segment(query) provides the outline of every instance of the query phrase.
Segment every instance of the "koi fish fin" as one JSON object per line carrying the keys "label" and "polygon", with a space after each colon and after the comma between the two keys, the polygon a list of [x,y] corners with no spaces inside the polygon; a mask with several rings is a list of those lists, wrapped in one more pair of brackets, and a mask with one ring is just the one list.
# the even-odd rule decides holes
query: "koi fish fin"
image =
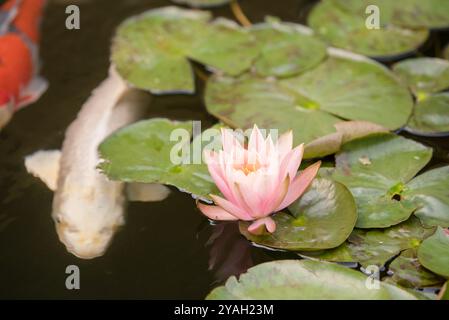
{"label": "koi fish fin", "polygon": [[10,1],[6,3],[1,7],[0,8],[0,36],[8,31],[9,27],[17,15],[19,10],[20,1],[18,0],[10,0]]}
{"label": "koi fish fin", "polygon": [[47,151],[39,151],[25,158],[25,166],[28,172],[29,173],[43,181],[47,186],[50,190],[55,191],[57,187],[57,183],[59,172],[60,165],[61,151],[57,150],[51,150]]}
{"label": "koi fish fin", "polygon": [[141,202],[152,202],[161,201],[167,198],[170,193],[170,189],[164,185],[160,184],[152,183],[148,184],[144,183],[128,183],[126,190],[128,200],[132,201]]}
{"label": "koi fish fin", "polygon": [[38,76],[33,79],[29,84],[22,92],[17,105],[17,109],[20,109],[25,107],[26,106],[35,102],[44,94],[48,87],[48,82],[43,78]]}

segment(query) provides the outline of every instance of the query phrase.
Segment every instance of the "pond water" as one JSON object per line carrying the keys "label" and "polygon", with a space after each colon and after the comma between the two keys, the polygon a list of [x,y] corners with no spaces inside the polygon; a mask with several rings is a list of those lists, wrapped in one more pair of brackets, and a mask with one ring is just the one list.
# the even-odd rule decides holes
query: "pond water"
{"label": "pond water", "polygon": [[[174,190],[167,200],[157,203],[129,203],[127,210],[127,221],[104,256],[93,260],[81,260],[68,253],[57,237],[51,216],[52,194],[41,182],[27,174],[23,162],[25,156],[41,149],[56,149],[60,147],[67,127],[74,119],[80,107],[90,93],[107,75],[110,41],[115,29],[122,20],[145,10],[172,4],[167,0],[88,0],[70,1],[56,0],[49,3],[42,26],[41,56],[43,64],[42,74],[50,81],[50,88],[38,103],[16,114],[13,120],[0,134],[0,298],[175,298],[202,299],[214,287],[232,274],[239,274],[254,264],[274,259],[292,257],[287,254],[252,247],[238,232],[235,224],[222,224],[212,227],[199,212],[190,196]],[[147,117],[161,116],[181,120],[194,119],[203,121],[203,127],[215,122],[206,112],[202,101],[201,82],[197,94],[192,96],[168,96],[154,98]],[[276,1],[242,0],[242,7],[252,22],[261,21],[265,15],[279,16],[284,20],[304,23],[306,12],[315,1],[286,0]],[[449,138],[426,138],[421,140],[436,148],[436,159],[431,165],[449,161]],[[81,29],[72,31],[65,29],[65,6],[69,3],[77,3],[81,10]],[[66,270],[67,265],[78,265],[81,272],[81,290],[70,291],[65,288]],[[213,10],[216,16],[232,17],[230,8],[224,7]],[[447,34],[440,33],[430,41],[447,41]],[[424,49],[426,54],[432,55],[433,45],[429,43]]]}

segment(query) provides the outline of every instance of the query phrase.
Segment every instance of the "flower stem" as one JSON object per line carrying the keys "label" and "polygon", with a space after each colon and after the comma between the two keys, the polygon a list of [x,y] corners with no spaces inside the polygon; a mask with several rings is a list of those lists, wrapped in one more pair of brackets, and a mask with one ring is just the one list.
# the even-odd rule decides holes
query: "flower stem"
{"label": "flower stem", "polygon": [[238,0],[232,0],[230,4],[231,8],[232,11],[235,17],[243,27],[248,27],[252,26],[252,24],[242,10],[239,4]]}

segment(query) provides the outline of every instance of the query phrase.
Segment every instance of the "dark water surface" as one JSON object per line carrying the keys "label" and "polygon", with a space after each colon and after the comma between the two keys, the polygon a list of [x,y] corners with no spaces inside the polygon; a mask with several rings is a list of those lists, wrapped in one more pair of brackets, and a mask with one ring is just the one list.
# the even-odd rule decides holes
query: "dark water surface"
{"label": "dark water surface", "polygon": [[[206,219],[198,212],[190,196],[176,191],[165,201],[158,203],[129,204],[127,212],[127,223],[116,236],[110,248],[103,257],[92,260],[81,260],[68,253],[57,237],[51,215],[52,194],[43,183],[27,174],[23,162],[25,156],[41,149],[60,149],[65,130],[74,119],[80,107],[95,87],[107,76],[110,41],[115,29],[122,20],[145,10],[172,4],[167,0],[93,0],[75,1],[53,0],[47,8],[42,27],[41,57],[43,64],[42,74],[50,81],[50,88],[39,102],[16,114],[13,120],[0,134],[0,298],[203,298],[221,280],[232,274],[237,274],[254,263],[270,259],[271,253],[251,247],[238,233],[235,224],[210,227]],[[214,122],[205,111],[200,95],[159,97],[154,100],[148,117],[161,116],[177,119],[199,119],[206,125]],[[261,21],[266,14],[278,15],[292,21],[298,21],[298,14],[303,3],[299,1],[282,0],[282,5],[275,1],[245,0],[243,6],[253,21]],[[65,5],[74,3],[81,7],[81,29],[72,31],[65,29]],[[72,264],[79,266],[81,273],[81,290],[71,292],[65,288],[66,267]],[[214,14],[232,17],[229,7],[215,9]]]}
{"label": "dark water surface", "polygon": [[[92,90],[107,76],[110,40],[117,25],[125,18],[151,8],[170,5],[169,0],[96,0],[72,1],[54,0],[48,6],[42,28],[41,54],[43,65],[42,73],[50,81],[50,88],[40,101],[15,115],[14,119],[0,134],[0,298],[203,298],[215,286],[231,274],[238,274],[254,264],[288,255],[255,248],[240,236],[234,224],[209,225],[196,208],[191,196],[174,191],[168,199],[159,203],[129,204],[126,224],[116,236],[110,248],[103,257],[92,260],[81,260],[68,253],[57,237],[51,215],[52,193],[39,181],[26,173],[23,162],[25,156],[41,149],[59,149],[66,129],[74,119],[80,107]],[[214,121],[205,111],[201,96],[201,83],[198,83],[199,93],[194,96],[155,97],[148,117],[162,116],[177,119],[202,119],[204,126]],[[276,15],[287,21],[304,22],[305,13],[314,1],[286,0],[242,0],[242,7],[252,21],[261,21],[265,15]],[[65,5],[70,3],[79,4],[81,11],[81,30],[71,31],[65,29]],[[81,290],[70,291],[65,288],[66,267],[73,264],[79,266],[81,273]],[[447,147],[438,150],[439,162],[448,160],[447,139],[426,139],[428,143]],[[229,7],[213,9],[215,15],[232,17]]]}

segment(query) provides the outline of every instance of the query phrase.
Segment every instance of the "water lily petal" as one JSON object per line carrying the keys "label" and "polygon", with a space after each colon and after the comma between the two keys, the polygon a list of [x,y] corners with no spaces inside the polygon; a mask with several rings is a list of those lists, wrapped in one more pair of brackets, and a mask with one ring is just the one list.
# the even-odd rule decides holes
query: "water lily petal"
{"label": "water lily petal", "polygon": [[276,229],[276,224],[274,220],[270,217],[266,217],[266,218],[259,219],[255,221],[248,227],[248,231],[253,234],[256,235],[261,235],[266,231],[270,232],[268,233],[273,233]]}
{"label": "water lily petal", "polygon": [[268,213],[272,213],[278,211],[277,209],[282,203],[286,197],[291,186],[290,182],[290,178],[288,175],[280,186],[273,198],[274,201],[270,203],[267,207],[265,212]]}
{"label": "water lily petal", "polygon": [[220,221],[234,221],[239,219],[218,206],[210,205],[206,205],[199,202],[197,204],[198,209],[206,216],[210,219]]}
{"label": "water lily petal", "polygon": [[253,220],[253,219],[250,214],[244,211],[244,210],[233,203],[219,196],[214,195],[210,195],[216,205],[220,206],[222,208],[226,211],[233,215],[241,220],[249,221]]}
{"label": "water lily petal", "polygon": [[249,152],[254,151],[259,154],[264,154],[266,149],[265,142],[264,138],[261,132],[258,128],[257,125],[254,125],[253,129],[250,136],[248,144],[248,148]]}
{"label": "water lily petal", "polygon": [[278,146],[280,159],[284,159],[287,154],[292,150],[293,146],[293,134],[291,130],[287,132],[283,134],[282,134],[278,141]]}
{"label": "water lily petal", "polygon": [[301,163],[304,151],[304,144],[301,144],[289,152],[282,161],[281,166],[279,177],[282,181],[287,173],[290,177],[292,182],[293,180],[297,174],[297,172]]}
{"label": "water lily petal", "polygon": [[204,154],[207,164],[209,173],[220,191],[227,199],[233,202],[235,201],[233,194],[226,180],[225,175],[221,166],[219,160],[218,156],[212,151],[210,152],[205,152]]}
{"label": "water lily petal", "polygon": [[225,153],[229,153],[229,154],[233,152],[239,151],[239,152],[243,150],[243,147],[233,133],[231,129],[223,128],[221,130],[222,135],[221,135],[223,150]]}
{"label": "water lily petal", "polygon": [[314,164],[308,167],[303,171],[295,178],[291,184],[286,196],[281,204],[275,211],[279,211],[288,206],[296,200],[303,194],[315,177],[321,165],[321,161],[319,161]]}

